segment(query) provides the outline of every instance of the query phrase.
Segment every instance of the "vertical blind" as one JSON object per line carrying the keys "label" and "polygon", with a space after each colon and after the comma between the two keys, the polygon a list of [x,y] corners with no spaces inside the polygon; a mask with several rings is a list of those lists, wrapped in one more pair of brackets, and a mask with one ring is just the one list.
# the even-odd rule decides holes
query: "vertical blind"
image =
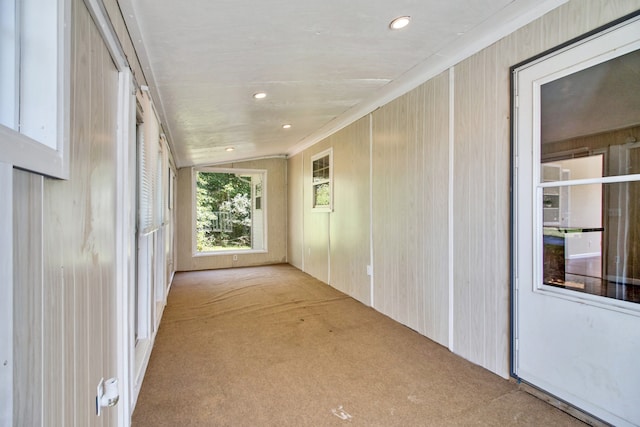
{"label": "vertical blind", "polygon": [[143,122],[138,128],[139,187],[138,231],[142,234],[148,234],[159,228],[163,224],[164,210],[163,183],[166,169],[165,165],[167,156],[164,142],[160,137],[160,127],[152,105],[147,96],[143,93]]}

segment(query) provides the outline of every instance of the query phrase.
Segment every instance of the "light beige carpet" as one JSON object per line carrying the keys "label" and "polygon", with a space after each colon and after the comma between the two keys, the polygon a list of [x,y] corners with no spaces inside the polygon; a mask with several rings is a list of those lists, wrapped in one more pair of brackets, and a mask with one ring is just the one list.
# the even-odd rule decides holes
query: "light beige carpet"
{"label": "light beige carpet", "polygon": [[443,347],[288,265],[182,273],[176,274],[133,418],[133,426],[394,426],[503,425],[560,426],[585,425],[574,418],[522,391],[516,385],[456,356]]}

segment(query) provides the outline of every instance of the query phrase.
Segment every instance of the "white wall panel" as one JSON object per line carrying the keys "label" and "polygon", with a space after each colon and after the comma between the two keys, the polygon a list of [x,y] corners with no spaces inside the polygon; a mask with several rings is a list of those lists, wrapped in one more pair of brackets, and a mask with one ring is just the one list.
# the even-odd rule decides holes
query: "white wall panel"
{"label": "white wall panel", "polygon": [[5,201],[0,207],[0,251],[3,255],[0,259],[0,292],[2,296],[0,300],[0,342],[5,343],[0,348],[0,397],[0,425],[13,425],[14,408],[14,304],[13,253],[14,249],[13,232],[13,177],[14,173],[12,165],[0,162],[0,193],[4,195]]}
{"label": "white wall panel", "polygon": [[[371,288],[367,268],[370,263],[370,207],[369,165],[370,125],[368,115],[358,121],[328,138],[327,142],[333,149],[334,209],[329,218],[330,285],[368,305],[371,305]],[[304,187],[307,192],[311,191],[310,187]]]}
{"label": "white wall panel", "polygon": [[456,353],[503,376],[508,377],[509,315],[508,309],[509,293],[509,123],[510,115],[509,92],[509,67],[632,11],[640,6],[638,1],[617,1],[605,2],[595,1],[573,1],[551,12],[457,65],[455,69],[455,147],[454,162],[455,176],[454,209],[454,339],[453,348]]}
{"label": "white wall panel", "polygon": [[373,234],[374,270],[374,308],[446,346],[448,338],[448,204],[449,84],[448,73],[443,73],[416,89],[381,108],[373,113]]}
{"label": "white wall panel", "polygon": [[72,45],[72,74],[70,179],[63,181],[50,179],[19,171],[14,171],[14,253],[19,254],[14,263],[14,292],[18,293],[13,305],[20,324],[15,330],[14,353],[25,365],[16,366],[17,400],[14,405],[14,425],[62,425],[75,426],[115,425],[115,410],[107,411],[99,419],[95,414],[96,387],[100,379],[116,375],[114,243],[116,122],[118,83],[118,74],[105,46],[82,1],[74,1],[73,6]]}
{"label": "white wall panel", "polygon": [[287,190],[288,194],[287,213],[287,261],[292,265],[304,271],[303,251],[304,246],[303,242],[304,230],[303,222],[304,208],[303,198],[304,194],[303,189],[303,155],[299,154],[288,159],[287,164]]}
{"label": "white wall panel", "polygon": [[14,265],[14,283],[21,285],[14,287],[14,306],[20,308],[14,310],[14,425],[40,425],[43,421],[43,399],[41,391],[43,387],[43,367],[44,363],[42,359],[44,334],[43,311],[42,251],[42,193],[43,177],[17,170],[14,173],[14,185],[13,190],[15,197],[13,205],[14,227],[13,251]]}

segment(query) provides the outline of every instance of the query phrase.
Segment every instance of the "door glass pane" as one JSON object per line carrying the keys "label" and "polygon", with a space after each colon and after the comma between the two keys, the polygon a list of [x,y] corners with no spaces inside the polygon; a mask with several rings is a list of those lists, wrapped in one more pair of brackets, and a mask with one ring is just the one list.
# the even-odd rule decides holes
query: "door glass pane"
{"label": "door glass pane", "polygon": [[[640,141],[640,65],[640,49],[542,85],[540,94],[541,104],[541,163],[550,163],[563,160],[601,154],[607,158],[603,165],[602,176],[614,176],[636,174],[640,173],[640,155],[628,152],[628,146]],[[548,176],[541,173],[541,181],[551,181]]]}
{"label": "door glass pane", "polygon": [[[640,302],[640,182],[631,175],[640,174],[640,80],[640,51],[636,50],[542,85],[540,91],[540,187],[538,205],[542,215],[542,228],[539,235],[542,239],[543,284],[627,301]],[[628,182],[604,184],[602,178],[611,176],[628,177]],[[589,180],[589,184],[567,186],[559,183],[575,180]]]}
{"label": "door glass pane", "polygon": [[[640,180],[622,183],[564,186],[544,188],[542,197],[543,221],[542,235],[543,249],[543,284],[606,297],[640,303],[640,203]],[[548,206],[544,191],[553,189],[560,196],[557,206]],[[548,210],[558,210],[552,216]]]}

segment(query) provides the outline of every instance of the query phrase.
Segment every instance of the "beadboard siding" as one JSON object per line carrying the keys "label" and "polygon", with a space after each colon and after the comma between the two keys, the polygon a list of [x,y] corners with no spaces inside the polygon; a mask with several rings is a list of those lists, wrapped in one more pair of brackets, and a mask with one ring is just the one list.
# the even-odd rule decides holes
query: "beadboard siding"
{"label": "beadboard siding", "polygon": [[509,67],[637,9],[640,5],[639,1],[618,1],[604,2],[595,1],[573,1],[551,12],[455,66],[455,141],[454,168],[455,172],[454,209],[454,342],[452,348],[458,354],[504,377],[508,377],[509,317],[509,164],[509,121],[510,115],[509,92]]}
{"label": "beadboard siding", "polygon": [[16,324],[14,330],[14,359],[26,361],[26,365],[16,365],[16,395],[18,399],[14,406],[14,425],[104,426],[117,424],[115,410],[107,410],[99,419],[95,414],[96,387],[100,379],[116,375],[114,234],[116,126],[118,74],[106,48],[83,2],[75,0],[72,7],[72,65],[70,180],[63,181],[50,179],[15,170],[14,175],[14,228],[16,235],[14,242],[14,281]]}
{"label": "beadboard siding", "polygon": [[448,345],[448,207],[449,82],[448,73],[443,73],[418,88],[383,107],[373,113],[373,206],[374,308],[443,345]]}
{"label": "beadboard siding", "polygon": [[503,376],[508,377],[509,269],[509,99],[508,64],[500,77],[496,71],[498,64],[496,47],[491,47],[455,67],[454,171],[454,241],[455,255],[453,261],[454,308],[453,351]]}
{"label": "beadboard siding", "polygon": [[[470,57],[453,67],[453,159],[449,159],[449,73],[442,74],[373,112],[372,192],[374,308],[448,347],[458,354],[504,377],[509,376],[509,268],[510,246],[509,212],[510,142],[510,94],[509,71],[511,66],[640,8],[640,1],[573,0]],[[324,271],[330,270],[333,282],[334,257],[329,268],[323,255],[334,236],[330,227],[340,205],[333,214],[314,214],[309,211],[309,157],[330,145],[331,136],[304,151],[304,235],[296,236],[297,230],[289,228],[290,240],[304,245],[303,260],[304,270],[321,279]],[[368,173],[363,171],[345,182],[339,175],[334,178],[335,191],[356,179],[361,186],[368,180]],[[453,270],[453,313],[449,313],[449,269]],[[362,248],[354,249],[346,257],[364,258]],[[448,215],[452,215],[452,238],[449,242]],[[448,174],[453,174],[452,195],[448,191]],[[448,245],[453,245],[453,260],[447,259]],[[448,212],[449,196],[453,202],[453,212]],[[448,343],[449,327],[453,341]],[[354,123],[341,132],[349,132]],[[322,254],[309,253],[309,248]]]}
{"label": "beadboard siding", "polygon": [[[367,267],[370,263],[370,221],[369,148],[370,142],[369,133],[369,117],[367,116],[328,138],[327,143],[333,147],[333,179],[340,184],[333,187],[334,210],[329,216],[330,285],[367,305],[371,304],[371,292],[370,279],[367,273]],[[304,190],[311,191],[310,185]]]}
{"label": "beadboard siding", "polygon": [[177,192],[178,208],[177,212],[178,264],[178,270],[187,271],[249,266],[280,263],[286,262],[287,252],[287,240],[286,223],[287,207],[286,160],[282,158],[274,158],[251,161],[216,165],[216,167],[232,169],[258,169],[267,171],[267,187],[266,194],[267,216],[267,239],[268,251],[263,253],[247,253],[237,252],[237,261],[233,261],[233,254],[215,255],[193,255],[192,238],[194,228],[192,208],[194,204],[192,186],[193,173],[191,168],[183,168],[178,171],[178,187]]}
{"label": "beadboard siding", "polygon": [[13,425],[14,413],[14,379],[15,375],[14,332],[14,268],[13,261],[14,257],[13,204],[13,182],[14,170],[11,164],[0,162],[0,194],[3,194],[5,202],[0,205],[0,254],[0,292],[2,296],[0,300],[0,340],[3,344],[0,348],[0,395],[0,425]]}
{"label": "beadboard siding", "polygon": [[[14,268],[14,282],[21,285],[14,287],[14,307],[20,307],[14,311],[14,424],[19,425],[41,425],[43,421],[43,403],[42,394],[38,392],[43,389],[43,361],[41,356],[43,351],[44,331],[43,317],[42,254],[40,250],[42,246],[42,176],[16,170],[14,174],[14,201],[13,205],[15,222],[13,248]],[[31,268],[21,268],[27,259]]]}
{"label": "beadboard siding", "polygon": [[288,202],[287,229],[287,262],[301,270],[304,270],[303,244],[302,239],[304,235],[303,214],[304,210],[303,195],[303,155],[299,154],[288,159],[287,164],[287,180]]}

